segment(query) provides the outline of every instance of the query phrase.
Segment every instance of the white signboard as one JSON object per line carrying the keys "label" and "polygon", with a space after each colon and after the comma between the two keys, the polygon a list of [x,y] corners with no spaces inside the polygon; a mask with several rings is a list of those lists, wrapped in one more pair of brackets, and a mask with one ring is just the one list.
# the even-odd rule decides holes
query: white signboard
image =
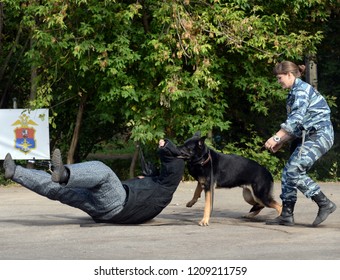
{"label": "white signboard", "polygon": [[49,120],[48,109],[39,109],[35,110],[21,109],[0,109],[0,159],[4,159],[7,153],[11,153],[13,159],[50,159],[49,127]]}

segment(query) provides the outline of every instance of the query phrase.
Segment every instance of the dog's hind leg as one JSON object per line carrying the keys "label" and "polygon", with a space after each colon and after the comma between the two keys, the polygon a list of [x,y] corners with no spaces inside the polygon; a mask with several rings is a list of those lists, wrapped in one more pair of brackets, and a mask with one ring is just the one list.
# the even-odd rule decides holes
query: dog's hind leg
{"label": "dog's hind leg", "polygon": [[257,203],[250,209],[249,213],[243,216],[245,218],[252,218],[259,214],[262,209],[264,209],[264,206],[261,205]]}
{"label": "dog's hind leg", "polygon": [[249,213],[243,216],[245,218],[252,218],[259,214],[260,212],[264,207],[264,205],[263,205],[257,201],[256,201],[255,197],[251,188],[247,186],[243,186],[243,197],[246,202],[254,206],[250,209]]}
{"label": "dog's hind leg", "polygon": [[270,207],[271,208],[277,209],[275,210],[277,211],[279,216],[281,215],[282,209],[282,205],[281,205],[277,202],[274,200],[272,200],[272,203],[271,201],[269,205]]}
{"label": "dog's hind leg", "polygon": [[202,190],[203,192],[202,184],[198,182],[193,197],[186,205],[186,207],[192,207],[198,200],[201,196]]}
{"label": "dog's hind leg", "polygon": [[256,205],[257,203],[254,198],[254,196],[252,190],[247,186],[242,186],[243,192],[242,192],[244,200],[251,205]]}

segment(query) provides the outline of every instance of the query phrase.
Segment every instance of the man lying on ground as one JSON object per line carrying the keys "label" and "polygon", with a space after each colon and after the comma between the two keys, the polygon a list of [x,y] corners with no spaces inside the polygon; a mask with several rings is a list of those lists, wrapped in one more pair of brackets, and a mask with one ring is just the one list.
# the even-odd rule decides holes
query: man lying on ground
{"label": "man lying on ground", "polygon": [[51,159],[53,168],[52,175],[42,170],[29,169],[16,165],[9,153],[6,156],[3,164],[5,171],[5,178],[10,179],[26,188],[50,199],[59,201],[64,204],[80,209],[90,215],[95,222],[106,223],[135,224],[145,222],[155,217],[171,202],[173,195],[177,188],[183,176],[185,164],[177,147],[169,139],[159,141],[158,153],[161,161],[160,172],[158,176],[137,178],[125,181],[121,181],[111,169],[103,163],[99,161],[92,161],[67,165],[63,164],[61,154],[59,148],[54,151]]}

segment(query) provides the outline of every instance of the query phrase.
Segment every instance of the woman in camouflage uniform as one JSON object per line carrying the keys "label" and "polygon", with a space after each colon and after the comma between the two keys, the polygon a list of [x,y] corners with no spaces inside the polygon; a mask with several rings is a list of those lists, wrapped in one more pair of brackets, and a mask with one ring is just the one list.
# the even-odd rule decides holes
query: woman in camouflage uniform
{"label": "woman in camouflage uniform", "polygon": [[334,140],[334,136],[333,127],[330,118],[330,109],[324,97],[315,89],[309,84],[301,80],[300,78],[305,69],[305,65],[297,65],[289,61],[285,61],[275,65],[274,72],[283,89],[290,89],[286,102],[287,108],[287,118],[285,122],[281,124],[281,128],[274,136],[269,138],[265,143],[265,147],[272,152],[277,152],[285,142],[294,139],[295,146],[293,147],[291,155],[283,170],[282,177],[282,192],[280,196],[283,203],[283,207],[281,215],[276,218],[267,222],[267,224],[294,225],[294,218],[293,213],[295,204],[297,200],[297,189],[301,191],[306,197],[311,199],[316,202],[319,208],[318,214],[312,225],[316,226],[323,222],[336,209],[336,205],[328,199],[320,189],[320,186],[307,175],[307,171],[312,167],[314,163],[332,147]]}

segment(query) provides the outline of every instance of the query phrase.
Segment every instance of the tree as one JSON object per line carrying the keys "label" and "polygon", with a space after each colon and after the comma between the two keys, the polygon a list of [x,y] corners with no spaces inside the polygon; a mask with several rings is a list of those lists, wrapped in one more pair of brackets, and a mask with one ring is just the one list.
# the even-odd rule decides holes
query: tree
{"label": "tree", "polygon": [[[52,144],[69,151],[68,162],[82,160],[95,144],[122,134],[143,145],[155,144],[160,137],[169,137],[180,142],[199,129],[204,134],[220,135],[219,147],[227,152],[236,152],[254,158],[272,169],[280,169],[279,157],[257,152],[261,144],[275,130],[278,123],[283,119],[285,94],[274,81],[271,70],[276,62],[285,59],[303,62],[305,54],[315,54],[323,37],[322,32],[331,11],[338,1],[302,0],[291,1],[285,0],[261,1],[251,0],[209,1],[131,0],[126,1],[70,0],[31,1],[20,4],[19,0],[4,0],[5,25],[17,34],[22,30],[20,49],[24,51],[23,70],[15,74],[23,80],[18,89],[13,85],[10,92],[17,95],[31,86],[31,68],[37,86],[35,99],[30,101],[29,106],[33,108],[46,107],[52,109]],[[6,40],[1,49],[8,56],[18,45],[8,31],[4,32]],[[0,93],[4,101],[2,107],[9,105],[8,91],[1,86]],[[9,67],[5,66],[7,60],[1,59],[7,82],[11,81]],[[24,44],[26,40],[32,43],[29,47]],[[15,59],[21,56],[16,52]]]}

